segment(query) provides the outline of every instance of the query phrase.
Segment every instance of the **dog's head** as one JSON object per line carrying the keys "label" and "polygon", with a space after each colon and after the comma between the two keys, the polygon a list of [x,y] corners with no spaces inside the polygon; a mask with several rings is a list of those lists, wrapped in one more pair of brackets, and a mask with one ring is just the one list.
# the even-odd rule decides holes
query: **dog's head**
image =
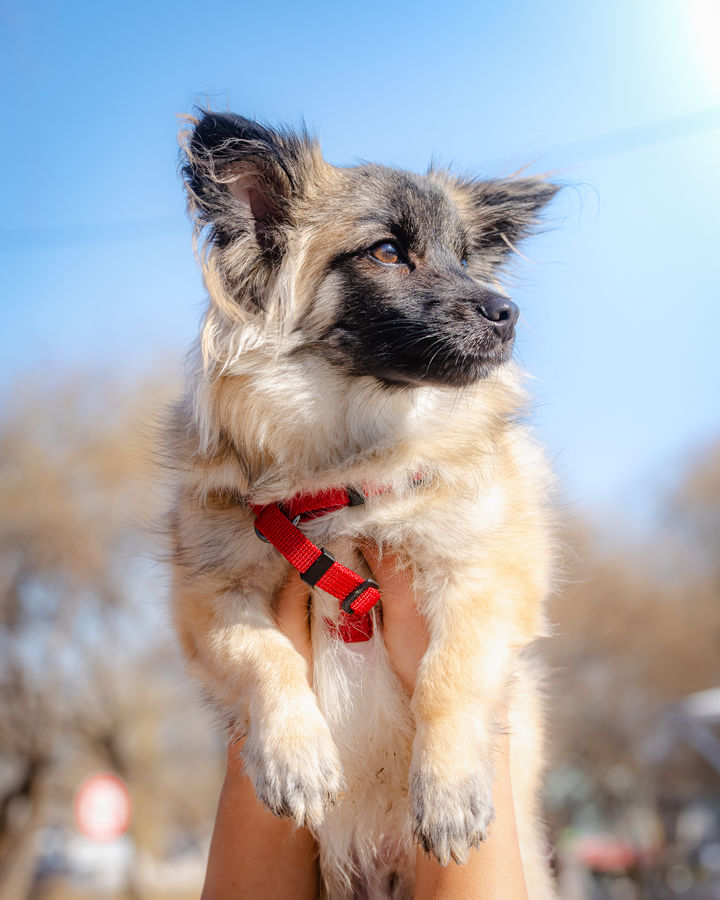
{"label": "dog's head", "polygon": [[276,131],[233,114],[204,113],[187,136],[184,173],[193,216],[208,238],[205,273],[214,310],[209,320],[214,337],[222,333],[226,354],[244,344],[236,332],[249,328],[255,343],[283,336],[283,353],[318,355],[349,375],[372,376],[387,385],[414,386],[422,383],[461,386],[477,381],[510,357],[519,309],[497,286],[498,275],[517,241],[528,233],[557,187],[540,179],[477,181],[434,170],[422,176],[374,165],[340,168],[326,164],[316,143],[303,132]]}

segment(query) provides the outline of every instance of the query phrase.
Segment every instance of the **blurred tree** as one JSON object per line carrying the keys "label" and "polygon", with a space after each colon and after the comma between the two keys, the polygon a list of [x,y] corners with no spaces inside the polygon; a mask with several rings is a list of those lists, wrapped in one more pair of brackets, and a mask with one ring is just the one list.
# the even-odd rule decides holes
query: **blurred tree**
{"label": "blurred tree", "polygon": [[690,558],[694,562],[701,578],[705,572],[710,574],[713,588],[720,589],[720,441],[695,458],[688,475],[673,498],[668,509],[668,522],[682,533]]}
{"label": "blurred tree", "polygon": [[[610,824],[622,812],[630,795],[656,805],[675,799],[720,791],[720,778],[673,729],[667,714],[688,693],[720,685],[720,543],[720,445],[715,445],[694,465],[668,503],[661,525],[645,544],[598,536],[575,524],[568,525],[566,539],[575,560],[567,565],[567,581],[552,605],[555,635],[546,647],[553,671],[549,704],[551,711],[552,765],[556,772],[575,769],[591,787],[593,802],[604,811]],[[555,810],[563,824],[573,817],[576,809]]]}
{"label": "blurred tree", "polygon": [[[0,431],[0,899],[19,900],[28,894],[33,872],[33,837],[39,826],[58,813],[66,824],[73,792],[80,779],[99,766],[111,768],[129,782],[134,806],[133,837],[138,847],[155,851],[173,828],[210,819],[218,771],[208,760],[209,729],[199,729],[206,740],[171,739],[168,721],[188,721],[187,701],[180,689],[177,667],[161,617],[162,575],[147,553],[154,539],[141,523],[155,520],[163,498],[153,487],[156,477],[148,431],[140,426],[139,406],[158,409],[162,392],[156,385],[122,390],[105,380],[85,379],[54,385],[36,384],[17,392]],[[192,765],[193,752],[205,758],[204,766]]]}

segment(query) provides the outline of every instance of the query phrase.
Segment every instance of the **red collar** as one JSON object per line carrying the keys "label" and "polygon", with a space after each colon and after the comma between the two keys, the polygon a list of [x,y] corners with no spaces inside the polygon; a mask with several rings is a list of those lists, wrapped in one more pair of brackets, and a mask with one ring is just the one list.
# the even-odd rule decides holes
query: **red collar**
{"label": "red collar", "polygon": [[[391,488],[383,486],[375,488],[363,488],[362,493],[352,488],[331,488],[312,494],[299,494],[286,501],[264,505],[248,504],[256,516],[255,531],[261,539],[272,544],[298,572],[307,584],[321,588],[340,601],[340,623],[325,620],[330,630],[347,643],[366,641],[373,636],[373,621],[369,611],[381,600],[377,583],[358,574],[335,560],[324,548],[320,548],[310,541],[297,526],[302,523],[350,506],[362,505],[371,497],[388,492]],[[414,483],[419,484],[423,476],[417,475]]]}

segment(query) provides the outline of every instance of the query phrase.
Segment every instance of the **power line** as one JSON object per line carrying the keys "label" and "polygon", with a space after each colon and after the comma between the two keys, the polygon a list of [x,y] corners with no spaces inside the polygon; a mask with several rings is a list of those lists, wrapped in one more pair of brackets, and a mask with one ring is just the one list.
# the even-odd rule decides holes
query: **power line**
{"label": "power line", "polygon": [[177,214],[168,214],[139,218],[100,222],[72,223],[57,225],[45,225],[13,229],[0,229],[0,252],[9,252],[36,248],[40,246],[44,249],[60,248],[68,246],[89,246],[107,243],[116,243],[149,240],[178,231],[184,226],[189,227],[180,208]]}
{"label": "power line", "polygon": [[678,116],[652,123],[632,127],[585,139],[576,140],[559,146],[550,154],[567,158],[570,164],[580,164],[636,150],[643,149],[680,139],[710,132],[720,127],[720,106],[715,108]]}

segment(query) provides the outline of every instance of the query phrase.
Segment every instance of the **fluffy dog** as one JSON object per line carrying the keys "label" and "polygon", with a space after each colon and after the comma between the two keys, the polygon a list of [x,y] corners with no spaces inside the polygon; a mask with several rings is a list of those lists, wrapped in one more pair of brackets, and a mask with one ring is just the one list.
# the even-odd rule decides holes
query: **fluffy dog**
{"label": "fluffy dog", "polygon": [[[236,115],[205,112],[191,122],[184,140],[184,174],[209,301],[187,397],[177,410],[170,448],[178,486],[171,521],[174,555],[173,605],[176,628],[189,665],[230,727],[246,734],[242,755],[257,794],[273,811],[310,827],[317,838],[325,894],[334,900],[351,896],[411,897],[414,839],[443,863],[465,860],[469,848],[483,840],[492,817],[493,754],[499,711],[509,702],[513,747],[513,784],[523,860],[532,898],[553,897],[534,805],[542,752],[536,680],[525,648],[546,630],[542,610],[550,569],[546,464],[521,420],[526,401],[511,354],[518,309],[499,287],[500,275],[516,242],[529,232],[557,187],[538,179],[475,181],[434,169],[422,176],[369,164],[340,169],[325,162],[316,143],[303,132],[276,131]],[[271,603],[289,568],[282,555],[254,531],[255,513],[268,505],[341,487],[362,501],[303,523],[303,534],[356,572],[364,566],[358,546],[367,539],[407,560],[419,609],[427,622],[430,643],[409,700],[388,663],[377,605],[370,613],[377,634],[364,644],[341,641],[339,600],[316,587],[312,597],[313,674],[274,622]]]}

